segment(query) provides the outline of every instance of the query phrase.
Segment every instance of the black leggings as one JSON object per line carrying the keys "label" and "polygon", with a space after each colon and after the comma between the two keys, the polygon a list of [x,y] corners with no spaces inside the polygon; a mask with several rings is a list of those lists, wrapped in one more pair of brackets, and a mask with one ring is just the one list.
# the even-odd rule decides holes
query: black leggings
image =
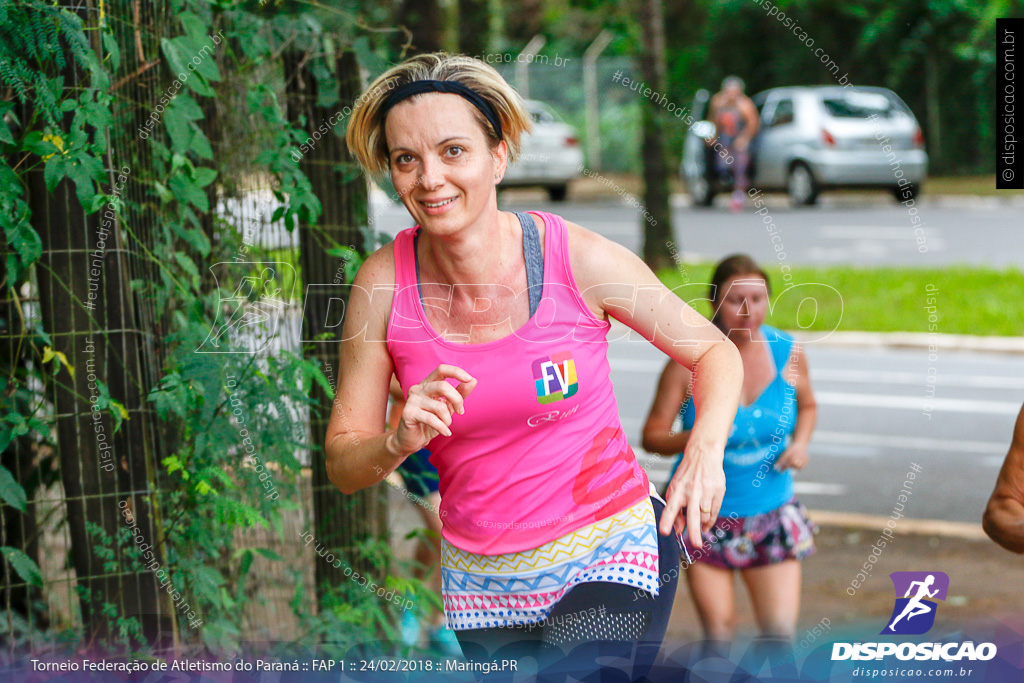
{"label": "black leggings", "polygon": [[[463,630],[456,630],[455,634],[466,658],[471,662],[535,659],[539,673],[551,674],[550,680],[561,680],[559,673],[585,672],[612,667],[631,673],[631,680],[641,680],[654,662],[666,632],[677,587],[680,562],[679,546],[674,534],[667,536],[658,534],[660,591],[657,596],[638,588],[610,582],[587,582],[571,587],[556,604],[547,618],[538,624]],[[660,521],[664,505],[652,496],[656,522]],[[595,658],[603,656],[611,658],[598,663]]]}

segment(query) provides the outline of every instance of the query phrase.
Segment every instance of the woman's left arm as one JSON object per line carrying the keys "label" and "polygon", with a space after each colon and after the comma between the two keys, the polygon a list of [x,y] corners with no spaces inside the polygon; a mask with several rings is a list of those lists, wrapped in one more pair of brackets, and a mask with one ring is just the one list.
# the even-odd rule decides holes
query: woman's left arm
{"label": "woman's left arm", "polygon": [[807,448],[816,422],[816,403],[810,381],[806,358],[801,345],[795,343],[789,365],[788,380],[796,386],[796,422],[792,438],[786,450],[779,458],[775,466],[776,471],[782,472],[791,467],[797,470],[802,469],[808,462]]}
{"label": "woman's left arm", "polygon": [[669,486],[660,526],[661,533],[682,532],[685,526],[694,545],[701,546],[700,530],[711,530],[720,509],[726,486],[723,467],[724,448],[737,411],[743,379],[742,361],[738,351],[722,332],[666,287],[643,261],[624,246],[569,222],[570,259],[574,275],[586,302],[597,317],[612,316],[637,332],[661,351],[694,373],[693,399],[697,418],[688,438],[683,461]]}

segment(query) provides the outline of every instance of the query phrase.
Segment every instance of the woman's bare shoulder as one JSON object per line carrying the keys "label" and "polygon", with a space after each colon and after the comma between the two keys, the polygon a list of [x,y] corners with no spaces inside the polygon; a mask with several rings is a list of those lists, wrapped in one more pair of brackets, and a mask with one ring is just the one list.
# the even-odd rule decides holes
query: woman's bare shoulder
{"label": "woman's bare shoulder", "polygon": [[609,248],[616,246],[614,242],[591,230],[573,222],[566,220],[567,232],[567,240],[570,259],[575,273],[583,274],[584,270],[589,270],[593,263],[602,263],[609,255]]}
{"label": "woman's bare shoulder", "polygon": [[358,270],[356,277],[357,281],[361,275],[366,285],[393,285],[396,279],[395,272],[395,260],[394,255],[395,241],[390,242],[381,246],[368,256]]}
{"label": "woman's bare shoulder", "polygon": [[578,285],[584,290],[592,285],[619,283],[636,284],[642,279],[650,279],[650,275],[643,261],[635,254],[623,245],[596,232],[570,221],[566,221],[567,228],[568,248],[571,263]]}
{"label": "woman's bare shoulder", "polygon": [[597,318],[608,320],[608,315],[602,305],[602,298],[609,295],[611,291],[603,291],[602,285],[615,285],[610,276],[618,273],[616,266],[625,263],[631,253],[620,245],[593,231],[571,221],[565,221],[567,228],[567,239],[569,260],[574,279],[591,311]]}
{"label": "woman's bare shoulder", "polygon": [[[370,306],[375,318],[386,321],[389,316],[394,294],[394,287],[396,280],[394,250],[394,241],[380,247],[366,258],[359,268],[352,283],[353,290],[363,290],[361,297],[370,302]],[[350,296],[356,292],[350,292]]]}

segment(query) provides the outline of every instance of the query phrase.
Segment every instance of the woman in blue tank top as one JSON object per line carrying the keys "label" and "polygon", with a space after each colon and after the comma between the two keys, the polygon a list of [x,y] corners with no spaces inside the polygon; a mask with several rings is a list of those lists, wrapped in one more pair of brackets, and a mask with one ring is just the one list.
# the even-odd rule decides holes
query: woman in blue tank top
{"label": "woman in blue tank top", "polygon": [[[703,535],[703,547],[686,546],[695,563],[687,566],[686,576],[708,640],[732,640],[736,622],[732,572],[738,570],[749,591],[761,635],[792,639],[798,619],[801,577],[800,560],[815,551],[813,535],[817,530],[793,492],[792,469],[801,469],[807,462],[807,447],[815,422],[816,410],[803,351],[788,334],[764,324],[771,289],[765,272],[747,255],[734,255],[720,262],[714,273],[710,297],[715,313],[713,321],[735,343],[743,359],[745,377],[742,397],[724,453],[726,490],[715,528]],[[662,374],[653,405],[644,429],[643,448],[652,453],[677,455],[672,474],[678,467],[696,412],[689,388],[694,375],[678,363],[669,362]],[[682,420],[681,432],[672,431],[677,416]]]}

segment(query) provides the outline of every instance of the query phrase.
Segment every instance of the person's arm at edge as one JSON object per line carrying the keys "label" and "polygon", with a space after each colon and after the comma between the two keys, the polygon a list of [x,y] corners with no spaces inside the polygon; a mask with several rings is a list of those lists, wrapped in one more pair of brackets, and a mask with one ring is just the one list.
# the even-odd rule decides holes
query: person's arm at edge
{"label": "person's arm at edge", "polygon": [[390,379],[389,394],[390,398],[396,401],[405,401],[405,396],[396,375],[393,374],[391,380]]}
{"label": "person's arm at edge", "polygon": [[386,430],[397,428],[405,402],[405,396],[398,379],[393,373],[390,383],[389,392],[390,401],[387,415]]}
{"label": "person's arm at edge", "polygon": [[756,106],[749,97],[743,97],[740,101],[740,107],[743,113],[746,124],[739,137],[749,145],[758,132],[760,126],[759,117]]}
{"label": "person's arm at edge", "polygon": [[[706,115],[705,120],[709,121],[714,124],[716,129],[715,132],[717,136],[718,132],[718,112],[720,100],[720,95],[717,93],[711,97]],[[710,145],[711,141],[705,139],[705,143]]]}
{"label": "person's arm at edge", "polygon": [[807,463],[807,450],[816,422],[817,406],[809,376],[807,361],[802,345],[795,343],[787,370],[788,379],[796,388],[796,422],[792,437],[786,450],[780,457],[776,465],[777,470],[782,471],[791,466],[795,469],[802,469]]}
{"label": "person's arm at edge", "polygon": [[375,283],[387,283],[393,270],[389,256],[385,252],[390,244],[369,257],[357,272],[346,309],[340,353],[339,370],[336,395],[326,433],[325,446],[326,468],[329,480],[344,493],[351,494],[384,480],[409,454],[397,452],[392,438],[396,430],[383,431],[389,389],[394,367],[384,341],[391,297],[380,297],[379,288],[376,302],[370,298]]}
{"label": "person's arm at edge", "polygon": [[1024,554],[1024,408],[1023,406],[1016,422],[1011,444],[983,516],[983,529],[990,538],[1005,549],[1015,553]]}
{"label": "person's arm at edge", "polygon": [[671,456],[676,455],[684,450],[689,436],[689,429],[674,434],[671,429],[688,394],[688,386],[690,382],[691,372],[670,358],[662,372],[647,419],[643,428],[641,446],[648,452],[660,455]]}

